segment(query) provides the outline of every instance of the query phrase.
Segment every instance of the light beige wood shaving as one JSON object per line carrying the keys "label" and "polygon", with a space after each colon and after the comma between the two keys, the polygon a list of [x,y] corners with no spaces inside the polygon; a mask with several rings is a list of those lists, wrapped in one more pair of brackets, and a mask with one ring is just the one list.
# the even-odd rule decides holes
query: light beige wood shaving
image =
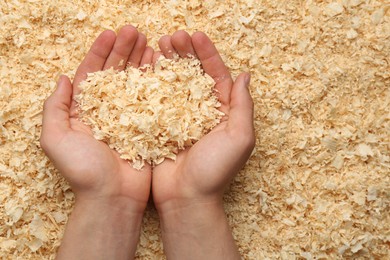
{"label": "light beige wood shaving", "polygon": [[95,137],[107,143],[112,148],[120,153],[121,158],[129,160],[136,169],[141,169],[145,163],[156,165],[162,162],[166,158],[175,159],[178,151],[193,144],[218,124],[223,114],[218,108],[220,104],[214,92],[215,81],[204,72],[198,59],[193,58],[182,58],[168,59],[161,57],[153,68],[149,67],[142,69],[128,67],[122,71],[116,71],[112,68],[107,70],[88,74],[87,79],[79,84],[81,92],[76,98],[81,120],[91,127]]}

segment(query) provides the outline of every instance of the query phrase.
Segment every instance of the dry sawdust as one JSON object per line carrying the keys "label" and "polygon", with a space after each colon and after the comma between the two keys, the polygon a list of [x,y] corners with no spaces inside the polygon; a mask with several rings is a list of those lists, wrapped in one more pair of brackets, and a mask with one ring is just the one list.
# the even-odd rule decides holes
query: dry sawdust
{"label": "dry sawdust", "polygon": [[135,169],[140,169],[144,166],[145,162],[152,165],[160,164],[166,157],[175,161],[178,151],[191,146],[220,122],[223,113],[217,109],[220,104],[214,92],[214,81],[208,74],[204,73],[199,60],[193,57],[184,59],[177,57],[173,59],[168,59],[161,57],[153,67],[139,68],[128,67],[120,72],[110,69],[89,74],[86,80],[80,83],[81,92],[76,98],[82,121],[91,126],[95,138],[103,141],[120,153],[121,158],[129,160]]}
{"label": "dry sawdust", "polygon": [[[390,24],[388,0],[290,1],[255,0],[201,1],[197,0],[177,1],[44,1],[0,1],[0,249],[0,257],[6,259],[53,259],[74,201],[69,187],[41,151],[38,140],[41,128],[41,112],[44,99],[54,90],[56,77],[61,73],[72,75],[94,39],[104,29],[117,29],[130,22],[147,34],[150,44],[155,47],[160,36],[182,29],[192,32],[199,30],[206,32],[216,44],[228,66],[236,76],[240,71],[250,71],[252,75],[251,91],[255,102],[255,123],[257,134],[257,145],[247,165],[234,180],[225,196],[226,211],[241,253],[245,259],[333,259],[348,258],[385,259],[389,253],[390,230],[389,202],[390,198],[390,114]],[[163,254],[157,214],[151,205],[145,215],[139,248],[137,255],[138,259],[163,259]]]}

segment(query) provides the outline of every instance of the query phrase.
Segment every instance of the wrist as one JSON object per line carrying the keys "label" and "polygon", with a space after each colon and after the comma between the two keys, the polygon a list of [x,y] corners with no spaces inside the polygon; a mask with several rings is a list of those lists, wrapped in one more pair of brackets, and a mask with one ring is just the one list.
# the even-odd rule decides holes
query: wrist
{"label": "wrist", "polygon": [[205,202],[203,201],[199,202],[199,201],[188,204],[182,205],[179,203],[174,206],[168,205],[172,207],[166,207],[158,211],[161,223],[162,233],[199,233],[200,236],[202,232],[207,230],[207,227],[205,230],[204,228],[217,222],[227,222],[222,202],[217,201]]}
{"label": "wrist", "polygon": [[59,250],[57,259],[129,259],[129,257],[134,256],[139,237],[142,219],[142,212],[137,211],[131,204],[129,205],[123,201],[85,200],[78,198],[67,225],[61,246]]}
{"label": "wrist", "polygon": [[108,213],[117,211],[125,214],[138,215],[142,216],[147,205],[147,200],[141,200],[117,194],[116,195],[110,194],[100,194],[85,192],[79,192],[75,194],[75,207],[82,208],[98,209],[104,211]]}
{"label": "wrist", "polygon": [[76,202],[72,214],[76,217],[84,218],[86,219],[91,218],[97,224],[103,223],[110,224],[118,223],[119,221],[122,228],[124,223],[128,223],[129,224],[128,228],[135,231],[138,230],[141,223],[144,210],[146,205],[144,206],[140,205],[139,203],[132,200],[115,198],[95,199],[90,199],[80,198],[76,197]]}
{"label": "wrist", "polygon": [[165,222],[166,221],[174,220],[173,222],[177,220],[173,219],[189,219],[193,218],[197,220],[196,215],[201,214],[208,214],[212,215],[217,214],[224,213],[223,203],[222,199],[216,198],[211,199],[174,199],[160,204],[156,206],[160,219]]}
{"label": "wrist", "polygon": [[162,235],[165,251],[168,259],[229,259],[234,260],[241,259],[225,214],[222,201],[217,200],[215,201],[199,201],[183,205],[178,204],[171,208],[159,212],[161,224]]}

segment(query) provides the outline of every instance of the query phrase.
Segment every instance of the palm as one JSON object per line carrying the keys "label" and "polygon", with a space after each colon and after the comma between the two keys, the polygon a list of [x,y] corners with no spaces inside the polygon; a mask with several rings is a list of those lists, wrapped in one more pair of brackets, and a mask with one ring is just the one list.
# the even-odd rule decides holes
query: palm
{"label": "palm", "polygon": [[193,192],[198,193],[199,191],[206,192],[210,190],[214,190],[217,185],[222,182],[219,179],[224,176],[218,176],[219,166],[211,162],[218,161],[224,157],[219,151],[223,150],[223,146],[227,143],[223,141],[225,133],[223,129],[215,129],[199,141],[192,147],[181,151],[177,156],[176,162],[166,160],[162,163],[154,168],[154,180],[153,193],[158,196],[153,197],[157,204],[173,199],[181,198],[185,194],[190,197]]}
{"label": "palm", "polygon": [[143,200],[148,196],[149,190],[150,166],[147,166],[142,173],[136,170],[126,161],[120,158],[118,153],[111,149],[104,143],[96,140],[93,136],[89,129],[76,118],[72,118],[70,121],[71,130],[62,138],[56,149],[68,151],[73,151],[62,155],[63,165],[67,165],[68,169],[61,171],[69,173],[66,177],[69,181],[74,189],[86,189],[108,194],[125,196],[138,200]]}
{"label": "palm", "polygon": [[193,146],[182,151],[178,155],[176,161],[166,160],[161,164],[154,168],[153,181],[153,194],[156,205],[175,200],[190,199],[194,197],[213,195],[222,196],[223,189],[230,180],[239,169],[244,164],[253,148],[253,131],[250,127],[246,132],[238,132],[237,127],[230,118],[230,114],[232,107],[231,92],[233,84],[230,74],[221,59],[216,49],[209,39],[203,34],[199,33],[191,38],[189,35],[183,32],[179,32],[170,37],[160,39],[160,46],[165,56],[171,57],[174,53],[178,53],[181,57],[185,57],[189,54],[195,55],[199,58],[206,73],[214,78],[219,95],[219,99],[222,104],[221,111],[227,115],[223,118],[222,122]]}
{"label": "palm", "polygon": [[[63,104],[58,104],[59,114],[53,116],[52,123],[46,123],[44,114],[44,127],[42,137],[48,144],[46,150],[56,166],[69,182],[75,192],[88,191],[84,196],[120,196],[132,198],[142,203],[146,203],[150,192],[151,174],[151,166],[145,166],[142,172],[137,171],[126,161],[121,159],[118,153],[111,149],[104,143],[95,139],[90,129],[78,119],[76,104],[72,99],[69,107]],[[77,70],[72,86],[68,78],[64,84],[68,84],[74,95],[79,94],[78,84],[85,79],[88,73],[106,69],[112,67],[119,70],[125,69],[127,62],[136,67],[152,62],[153,51],[150,47],[146,47],[146,39],[144,35],[138,33],[134,27],[128,26],[122,28],[117,37],[110,31],[103,32],[95,41],[86,57]],[[50,119],[50,111],[46,111],[48,122]]]}

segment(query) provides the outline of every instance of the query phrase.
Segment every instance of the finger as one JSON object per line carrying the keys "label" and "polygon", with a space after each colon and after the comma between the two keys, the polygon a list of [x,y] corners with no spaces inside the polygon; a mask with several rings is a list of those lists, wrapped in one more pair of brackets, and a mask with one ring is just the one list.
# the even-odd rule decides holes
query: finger
{"label": "finger", "polygon": [[107,30],[100,34],[95,41],[84,59],[77,70],[73,83],[74,88],[73,95],[76,95],[80,93],[78,86],[80,82],[87,78],[87,73],[95,72],[102,70],[105,63],[113,47],[116,37],[114,31]]}
{"label": "finger", "polygon": [[152,64],[153,60],[154,51],[152,47],[148,46],[147,46],[144,51],[143,55],[140,62],[140,67],[142,67],[146,65]]}
{"label": "finger", "polygon": [[147,41],[146,37],[143,33],[139,33],[136,42],[130,55],[127,63],[131,65],[130,66],[137,68],[140,66],[140,63],[144,53],[146,47]]}
{"label": "finger", "polygon": [[129,58],[133,50],[135,44],[139,35],[137,29],[130,25],[122,27],[118,34],[114,45],[104,65],[103,70],[113,67],[114,69],[121,70],[125,68]]}
{"label": "finger", "polygon": [[[70,128],[69,117],[70,119],[70,108],[72,100],[72,85],[68,77],[64,76],[61,76],[58,82],[56,90],[52,94],[45,102],[43,112],[42,132],[42,136],[41,141],[53,140],[55,142],[54,138],[60,138],[64,132]],[[48,142],[44,142],[43,141],[44,145]]]}
{"label": "finger", "polygon": [[247,73],[241,73],[237,78],[233,86],[231,94],[231,98],[229,116],[228,124],[230,129],[235,130],[241,134],[239,135],[252,136],[254,132],[253,119],[253,101],[250,94],[249,89],[250,75]]}
{"label": "finger", "polygon": [[202,32],[195,32],[192,37],[192,43],[197,56],[201,62],[203,67],[204,71],[213,78],[216,83],[216,87],[215,87],[218,92],[219,99],[223,106],[227,106],[230,102],[230,94],[233,82],[229,71],[222,60],[216,48],[210,39]]}
{"label": "finger", "polygon": [[195,56],[195,52],[193,47],[192,45],[192,41],[191,36],[185,31],[181,30],[174,33],[171,38],[171,42],[173,47],[179,55],[180,57],[184,58],[189,57],[189,55]]}
{"label": "finger", "polygon": [[177,54],[173,46],[172,45],[171,40],[171,36],[167,35],[161,37],[158,44],[161,51],[166,58],[172,59],[174,56],[174,54]]}

